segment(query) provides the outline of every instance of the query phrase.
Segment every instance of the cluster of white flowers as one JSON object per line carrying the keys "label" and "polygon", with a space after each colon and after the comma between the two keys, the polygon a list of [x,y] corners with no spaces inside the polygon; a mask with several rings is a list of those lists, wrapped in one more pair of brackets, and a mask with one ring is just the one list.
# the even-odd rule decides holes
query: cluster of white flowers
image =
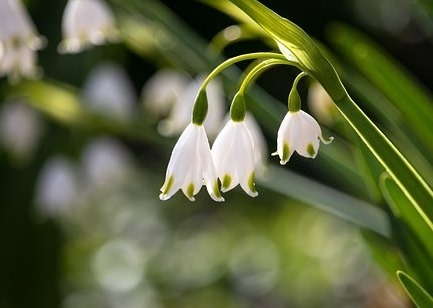
{"label": "cluster of white flowers", "polygon": [[[238,99],[242,99],[241,103],[234,112],[229,120],[217,136],[211,149],[204,123],[205,116],[200,116],[198,121],[194,121],[194,113],[191,121],[181,135],[172,152],[166,173],[165,181],[161,189],[160,200],[166,200],[173,196],[180,188],[191,202],[204,184],[213,200],[224,201],[220,191],[224,193],[239,185],[249,195],[253,197],[258,195],[255,186],[255,170],[262,166],[264,159],[261,133],[257,134],[257,125],[250,114],[246,113],[243,95],[238,95],[232,103],[232,109]],[[277,144],[277,151],[271,155],[279,155],[281,165],[286,164],[295,151],[302,156],[309,158],[315,158],[318,152],[320,140],[326,144],[332,141],[332,138],[326,140],[322,135],[321,128],[315,119],[300,109],[299,97],[296,91],[296,86],[299,79],[307,74],[303,73],[294,81],[295,103],[291,106],[289,102],[289,110],[282,122],[278,131]],[[294,61],[294,56],[287,48],[279,44],[282,54],[290,61]],[[195,104],[199,102],[202,93],[198,93]],[[189,115],[196,110],[192,107],[187,110]],[[190,101],[194,101],[189,94]]]}
{"label": "cluster of white flowers", "polygon": [[[0,0],[0,77],[8,75],[12,82],[17,82],[21,77],[30,78],[34,78],[38,77],[37,60],[37,51],[43,47],[45,43],[45,39],[39,35],[28,13],[20,0]],[[59,51],[63,53],[74,53],[80,51],[93,45],[100,45],[107,41],[116,41],[119,37],[118,31],[116,30],[114,17],[109,7],[105,4],[104,0],[69,0],[65,9],[62,24],[62,28],[64,39],[59,46]]]}

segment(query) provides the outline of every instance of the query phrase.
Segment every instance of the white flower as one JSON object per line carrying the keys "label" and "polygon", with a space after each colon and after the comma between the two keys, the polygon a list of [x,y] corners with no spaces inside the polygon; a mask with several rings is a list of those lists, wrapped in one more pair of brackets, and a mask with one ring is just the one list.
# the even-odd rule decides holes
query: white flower
{"label": "white flower", "polygon": [[294,112],[288,112],[282,122],[278,131],[277,146],[277,151],[271,155],[279,155],[281,164],[286,164],[290,158],[294,151],[303,156],[309,158],[315,158],[317,154],[319,146],[319,140],[326,144],[330,143],[333,138],[327,140],[323,138],[321,130],[319,125],[315,119],[305,112],[301,110]]}
{"label": "white flower", "polygon": [[142,99],[145,110],[150,112],[152,115],[161,116],[166,116],[175,103],[180,99],[183,92],[190,81],[190,77],[186,74],[178,70],[165,68],[158,71],[149,79],[143,87],[142,94]]}
{"label": "white flower", "polygon": [[112,63],[103,63],[92,70],[84,85],[82,92],[84,98],[90,109],[108,116],[121,120],[127,120],[131,118],[134,112],[135,105],[137,100],[132,83],[124,69],[119,65]]}
{"label": "white flower", "polygon": [[174,148],[167,169],[165,183],[161,189],[160,200],[167,200],[172,196],[181,188],[183,192],[191,201],[195,201],[194,197],[199,191],[204,183],[205,184],[209,194],[214,201],[224,201],[218,189],[218,181],[205,129],[202,125],[198,125],[190,123],[181,135]]}
{"label": "white flower", "polygon": [[25,8],[19,0],[2,0],[0,3],[0,76],[9,75],[10,79],[14,82],[18,81],[21,76],[28,77],[37,77],[36,58],[36,51],[44,46],[44,39],[39,36],[33,23]]}
{"label": "white flower", "polygon": [[115,20],[112,11],[103,0],[69,0],[64,11],[62,22],[62,28],[63,40],[59,46],[60,53],[75,53],[80,51],[93,45],[101,45],[108,41],[117,41],[119,38],[119,33],[115,26]]}
{"label": "white flower", "polygon": [[221,192],[225,192],[230,190],[239,184],[246,193],[253,197],[257,196],[257,192],[254,185],[254,169],[255,165],[254,150],[254,145],[252,137],[244,121],[236,122],[230,120],[225,126],[217,137],[212,148],[212,154],[215,164],[218,176],[222,184]]}
{"label": "white flower", "polygon": [[[203,79],[201,76],[191,82],[184,90],[178,101],[176,101],[172,109],[168,118],[162,121],[159,126],[160,133],[167,136],[172,136],[178,134],[183,131],[190,121],[195,99],[202,83]],[[213,79],[207,87],[206,91],[208,102],[208,114],[204,123],[204,125],[208,134],[211,139],[218,134],[224,115],[224,108],[225,104],[224,99],[224,94],[221,83],[218,79]]]}

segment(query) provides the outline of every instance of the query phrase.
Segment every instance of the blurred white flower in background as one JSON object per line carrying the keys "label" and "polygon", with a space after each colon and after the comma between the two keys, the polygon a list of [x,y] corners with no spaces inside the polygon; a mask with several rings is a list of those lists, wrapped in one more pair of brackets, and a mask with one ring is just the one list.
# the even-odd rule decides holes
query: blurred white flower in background
{"label": "blurred white flower in background", "polygon": [[331,98],[322,86],[318,82],[314,82],[309,86],[308,91],[308,102],[309,108],[311,112],[318,121],[328,126],[332,125],[337,119],[339,115],[339,113]]}
{"label": "blurred white flower in background", "polygon": [[[195,99],[203,81],[203,77],[200,76],[191,81],[183,91],[181,95],[174,104],[167,118],[161,121],[158,128],[161,134],[168,136],[172,136],[179,135],[187,126],[191,121],[192,112]],[[210,139],[213,139],[218,133],[224,118],[225,108],[224,94],[221,82],[217,79],[213,79],[207,87],[206,91],[208,102],[208,111],[206,119],[203,124]]]}
{"label": "blurred white flower in background", "polygon": [[143,108],[154,116],[167,116],[172,107],[181,97],[184,91],[191,79],[187,74],[175,69],[166,68],[157,71],[146,83],[143,87],[142,94]]}
{"label": "blurred white flower in background", "polygon": [[36,51],[40,49],[44,46],[45,40],[38,33],[28,13],[20,0],[2,0],[0,3],[0,76],[9,75],[11,82],[17,82],[22,77],[36,78],[38,74],[36,64]]}
{"label": "blurred white flower in background", "polygon": [[92,70],[84,84],[82,91],[83,97],[89,108],[104,115],[112,117],[121,120],[126,120],[132,117],[137,99],[134,87],[124,68],[114,63],[105,63],[99,65]]}
{"label": "blurred white flower in background", "polygon": [[10,101],[2,105],[0,112],[0,144],[15,158],[19,161],[25,161],[30,158],[35,151],[42,133],[43,133],[43,123],[37,112],[23,102],[17,101]]}
{"label": "blurred white flower in background", "polygon": [[41,213],[51,217],[58,217],[68,212],[76,202],[79,189],[79,185],[75,167],[67,158],[58,156],[51,158],[46,163],[41,171],[36,187],[36,203]]}
{"label": "blurred white flower in background", "polygon": [[62,22],[62,29],[63,39],[58,48],[60,53],[76,53],[81,51],[94,45],[101,45],[107,42],[115,42],[119,40],[120,36],[115,24],[115,19],[111,10],[104,0],[69,0],[64,11]]}
{"label": "blurred white flower in background", "polygon": [[123,180],[127,179],[133,169],[132,164],[132,159],[127,149],[114,139],[101,137],[90,142],[84,149],[82,153],[82,172],[87,189],[91,190],[97,188],[109,188],[116,185]]}

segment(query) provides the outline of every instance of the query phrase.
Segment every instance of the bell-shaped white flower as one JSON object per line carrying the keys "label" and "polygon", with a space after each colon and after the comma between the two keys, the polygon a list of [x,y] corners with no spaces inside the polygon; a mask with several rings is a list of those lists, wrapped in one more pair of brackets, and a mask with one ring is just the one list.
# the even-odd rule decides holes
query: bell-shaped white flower
{"label": "bell-shaped white flower", "polygon": [[324,144],[329,144],[333,138],[325,139],[322,135],[321,128],[315,119],[307,113],[301,110],[294,112],[288,112],[281,123],[278,133],[277,142],[277,151],[271,155],[278,155],[280,158],[280,163],[284,165],[287,163],[294,151],[303,156],[309,158],[315,158],[319,148],[319,143],[320,139]]}
{"label": "bell-shaped white flower", "polygon": [[44,43],[44,39],[39,36],[33,23],[28,13],[20,0],[2,0],[0,3],[0,76],[9,75],[11,81],[15,82],[19,80],[21,76],[33,78],[37,76],[36,57],[36,51],[43,47]]}
{"label": "bell-shaped white flower", "polygon": [[194,201],[194,197],[200,190],[203,184],[205,184],[209,194],[214,201],[225,201],[219,192],[218,181],[207,137],[204,126],[190,123],[181,135],[174,148],[168,165],[165,182],[161,189],[160,200],[167,200],[172,196],[181,188],[186,197],[187,196],[189,200]]}
{"label": "bell-shaped white flower", "polygon": [[221,191],[225,192],[230,190],[239,184],[246,193],[253,197],[257,196],[257,191],[255,190],[254,177],[255,158],[254,155],[254,143],[250,132],[247,127],[245,121],[241,121],[237,122],[230,120],[221,131],[214,142],[212,149],[212,154],[215,164],[217,173],[222,185]]}
{"label": "bell-shaped white flower", "polygon": [[64,53],[76,53],[93,45],[101,45],[107,42],[114,42],[119,40],[119,33],[115,26],[115,19],[111,10],[103,0],[69,0],[64,11],[62,22],[62,28],[63,40],[59,46],[59,52]]}

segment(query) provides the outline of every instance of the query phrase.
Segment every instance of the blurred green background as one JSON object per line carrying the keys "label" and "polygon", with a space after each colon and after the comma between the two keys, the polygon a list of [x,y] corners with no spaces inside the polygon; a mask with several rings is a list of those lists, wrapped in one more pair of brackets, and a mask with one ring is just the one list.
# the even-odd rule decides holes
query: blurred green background
{"label": "blurred green background", "polygon": [[[128,21],[134,21],[141,12],[135,12],[126,0],[110,2],[125,36],[124,42],[95,48],[75,55],[59,55],[56,48],[61,39],[61,19],[66,0],[27,0],[26,5],[40,33],[48,39],[48,45],[39,54],[39,63],[44,73],[44,80],[65,89],[86,109],[83,97],[93,71],[110,62],[103,75],[115,71],[122,80],[124,93],[119,90],[119,99],[132,104],[132,130],[111,123],[110,116],[89,123],[75,118],[69,122],[66,109],[67,94],[37,85],[33,87],[25,82],[11,87],[6,78],[0,80],[0,110],[5,115],[18,104],[23,110],[24,118],[13,118],[22,123],[35,123],[30,130],[34,132],[24,152],[18,153],[4,140],[0,149],[0,307],[315,307],[409,307],[408,301],[397,285],[390,281],[374,261],[360,231],[350,223],[258,185],[259,197],[251,199],[237,189],[227,194],[225,204],[214,204],[204,191],[199,194],[195,203],[191,203],[179,193],[164,204],[157,198],[174,139],[158,136],[155,123],[149,119],[142,101],[142,89],[148,79],[163,67],[181,68],[193,76],[202,71],[210,71],[214,58],[207,62],[181,53],[196,44],[185,36],[186,47],[170,52],[159,50],[154,34],[168,25],[180,23],[206,44],[220,31],[233,24],[233,19],[197,1],[159,1],[142,0],[143,6],[155,9],[141,19],[143,25],[150,16],[155,17],[147,31],[136,29],[129,40],[127,31],[133,31]],[[309,2],[295,0],[291,1],[261,1],[272,9],[296,23],[326,46],[328,25],[335,21],[347,23],[364,32],[388,51],[427,86],[431,87],[433,62],[428,58],[432,51],[432,28],[422,12],[409,0],[351,1],[333,0]],[[324,168],[319,159],[312,162],[294,156],[286,167],[343,191],[353,193],[330,168]],[[257,83],[278,100],[286,102],[293,72],[286,69],[275,69]],[[247,41],[229,46],[223,51],[225,57],[268,48],[262,42]],[[54,183],[49,181],[49,197],[41,197],[45,175],[52,168],[58,170]],[[270,152],[274,150],[276,133],[265,132]],[[26,102],[18,95],[25,92],[36,99],[36,103]],[[270,158],[271,164],[278,164],[277,160]]]}

